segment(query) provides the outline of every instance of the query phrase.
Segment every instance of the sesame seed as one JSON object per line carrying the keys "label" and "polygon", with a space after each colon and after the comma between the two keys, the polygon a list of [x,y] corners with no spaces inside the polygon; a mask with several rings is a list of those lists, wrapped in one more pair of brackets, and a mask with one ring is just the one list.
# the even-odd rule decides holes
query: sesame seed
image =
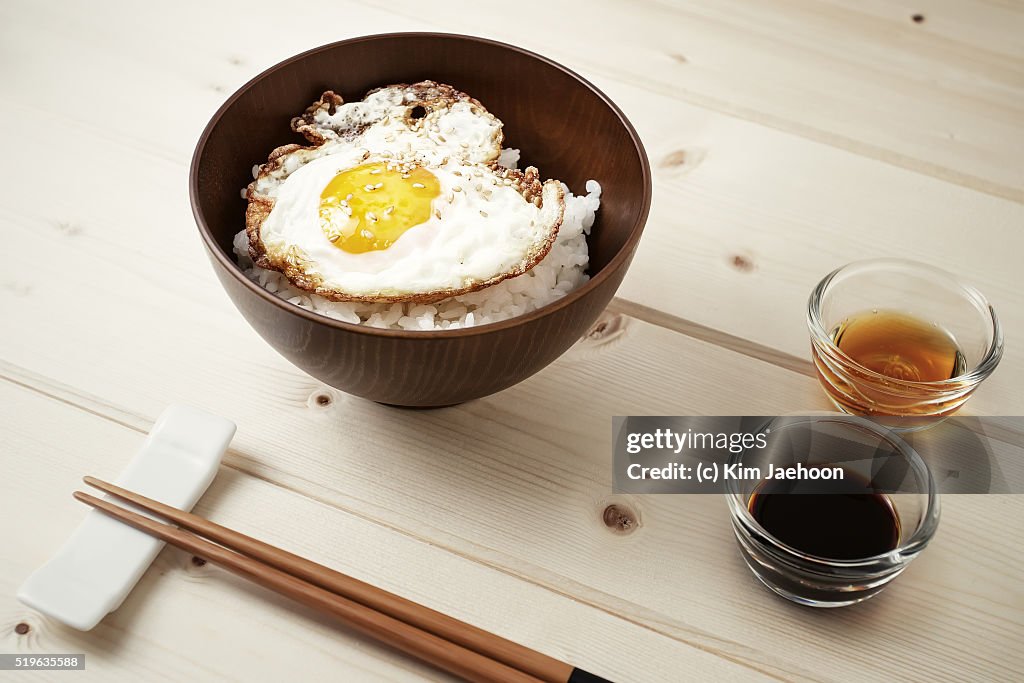
{"label": "sesame seed", "polygon": [[395,205],[389,205],[385,211],[385,215],[389,215],[393,213],[395,209]]}
{"label": "sesame seed", "polygon": [[461,192],[462,190],[461,186],[454,186],[453,189],[454,192]]}
{"label": "sesame seed", "polygon": [[374,185],[374,189],[378,189],[382,187],[383,186],[383,182],[379,182]]}
{"label": "sesame seed", "polygon": [[481,192],[483,187],[482,183],[478,183],[475,187],[475,191],[480,192]]}
{"label": "sesame seed", "polygon": [[376,222],[378,219],[376,215],[372,212],[367,212],[366,214],[366,218],[372,222]]}
{"label": "sesame seed", "polygon": [[400,176],[404,179],[408,179],[410,176],[410,174],[408,173],[404,173]]}
{"label": "sesame seed", "polygon": [[425,185],[421,183],[417,182],[416,182],[411,185],[415,188],[420,189],[426,188],[425,187]]}
{"label": "sesame seed", "polygon": [[456,170],[452,172],[454,173],[453,174],[457,176],[462,176],[462,174],[460,171]]}
{"label": "sesame seed", "polygon": [[440,142],[445,143],[447,142],[447,140],[443,135],[439,134],[438,133],[437,137]]}
{"label": "sesame seed", "polygon": [[434,213],[435,217],[440,220],[441,219],[441,215],[439,210],[435,208]]}
{"label": "sesame seed", "polygon": [[375,189],[373,185],[368,184],[364,186],[364,190],[368,192],[372,192]]}
{"label": "sesame seed", "polygon": [[454,198],[454,193],[450,192],[449,192],[447,196],[447,200],[449,203],[453,202]]}
{"label": "sesame seed", "polygon": [[331,234],[333,235],[329,236],[329,241],[332,243],[336,243],[341,236],[340,234]]}
{"label": "sesame seed", "polygon": [[374,175],[382,173],[382,170],[380,169],[375,169],[370,171],[371,172],[369,173]]}
{"label": "sesame seed", "polygon": [[346,201],[350,201],[353,199],[353,195],[352,193],[348,193],[346,196]]}
{"label": "sesame seed", "polygon": [[466,149],[468,149],[469,145],[467,144],[469,143],[464,142],[460,143],[461,148]]}
{"label": "sesame seed", "polygon": [[481,210],[479,212],[482,217],[488,217],[488,215],[485,211]]}

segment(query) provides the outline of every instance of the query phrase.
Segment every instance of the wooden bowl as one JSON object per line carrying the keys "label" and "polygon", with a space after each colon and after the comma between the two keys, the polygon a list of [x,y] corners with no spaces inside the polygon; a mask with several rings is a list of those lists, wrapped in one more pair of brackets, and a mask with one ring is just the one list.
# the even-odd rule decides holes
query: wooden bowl
{"label": "wooden bowl", "polygon": [[[275,65],[242,87],[216,112],[198,142],[191,165],[190,192],[193,213],[215,271],[234,304],[258,333],[287,359],[316,378],[342,391],[387,404],[423,407],[449,405],[492,394],[525,379],[555,360],[586,331],[611,299],[624,276],[644,227],[651,200],[650,168],[640,139],[624,115],[604,94],[575,73],[547,59],[513,46],[469,36],[427,33],[400,33],[361,37],[316,48]],[[302,141],[289,129],[289,120],[330,88],[349,101],[360,100],[371,88],[426,79],[447,83],[474,96],[504,122],[505,145],[521,149],[524,163],[537,166],[544,178],[558,178],[581,194],[587,179],[596,179],[602,186],[601,206],[589,241],[591,280],[562,299],[531,313],[497,323],[449,331],[384,330],[345,323],[316,314],[282,300],[246,278],[232,254],[232,237],[244,227],[245,202],[239,191],[252,180],[251,167],[279,145]]]}

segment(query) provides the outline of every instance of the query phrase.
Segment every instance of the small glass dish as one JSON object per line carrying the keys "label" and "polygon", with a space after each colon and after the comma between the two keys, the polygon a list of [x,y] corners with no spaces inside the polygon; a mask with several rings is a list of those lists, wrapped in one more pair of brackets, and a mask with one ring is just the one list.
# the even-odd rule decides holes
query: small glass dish
{"label": "small glass dish", "polygon": [[[994,310],[982,294],[944,270],[905,259],[876,259],[851,263],[829,274],[814,289],[808,301],[807,318],[812,344],[812,357],[820,382],[834,405],[843,412],[856,415],[895,416],[903,419],[889,423],[915,429],[915,418],[944,417],[958,410],[1000,361],[1003,349],[1002,331]],[[851,320],[870,333],[872,316],[876,324],[887,318],[918,323],[919,329],[897,324],[889,328],[888,338],[878,331],[886,327],[874,324],[874,333],[882,338],[866,340],[877,345],[863,352],[876,354],[855,359],[840,346],[853,338]],[[942,373],[927,373],[904,361],[919,351],[931,351],[930,341],[944,346],[948,356]],[[863,359],[885,358],[883,364],[871,364]],[[863,348],[866,334],[859,332]]]}
{"label": "small glass dish", "polygon": [[[939,526],[939,500],[935,480],[919,454],[894,432],[870,419],[835,413],[808,416],[772,418],[755,433],[765,435],[766,447],[748,449],[730,457],[730,466],[751,476],[726,477],[727,495],[734,530],[742,556],[757,578],[772,591],[794,602],[815,607],[839,607],[858,603],[876,595],[924,549]],[[799,470],[842,470],[843,479],[791,480],[784,482],[767,476],[772,472]],[[860,556],[861,549],[877,546],[878,531],[882,531],[882,551]],[[767,508],[757,497],[769,495],[781,496]],[[824,556],[807,550],[812,547],[834,549]]]}

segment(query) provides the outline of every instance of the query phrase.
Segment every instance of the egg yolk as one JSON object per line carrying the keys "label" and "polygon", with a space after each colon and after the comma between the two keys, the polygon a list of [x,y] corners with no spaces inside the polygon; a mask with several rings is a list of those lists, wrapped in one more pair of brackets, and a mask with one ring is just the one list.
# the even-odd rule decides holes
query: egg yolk
{"label": "egg yolk", "polygon": [[337,247],[349,253],[359,253],[387,249],[410,228],[428,220],[432,210],[432,200],[440,194],[440,185],[436,176],[424,167],[412,167],[407,169],[381,162],[361,165],[338,173],[327,185],[320,196],[319,213],[321,227],[328,239]]}

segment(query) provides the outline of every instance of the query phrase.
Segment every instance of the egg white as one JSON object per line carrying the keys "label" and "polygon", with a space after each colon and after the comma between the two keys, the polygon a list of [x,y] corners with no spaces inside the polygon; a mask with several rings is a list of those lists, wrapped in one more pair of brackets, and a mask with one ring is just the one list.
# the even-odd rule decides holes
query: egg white
{"label": "egg white", "polygon": [[367,157],[363,146],[339,145],[333,152],[301,164],[281,182],[267,183],[267,194],[275,199],[273,208],[259,228],[259,236],[270,263],[285,264],[290,251],[301,255],[298,266],[309,281],[316,283],[316,292],[336,300],[401,300],[411,298],[426,301],[478,288],[524,272],[547,253],[561,223],[564,207],[561,184],[551,180],[543,186],[540,207],[529,201],[493,169],[449,159],[441,166],[437,157],[415,155],[438,178],[441,193],[433,202],[430,220],[410,228],[387,249],[350,254],[332,244],[322,230],[319,217],[320,193],[338,172],[381,159],[374,155]]}

